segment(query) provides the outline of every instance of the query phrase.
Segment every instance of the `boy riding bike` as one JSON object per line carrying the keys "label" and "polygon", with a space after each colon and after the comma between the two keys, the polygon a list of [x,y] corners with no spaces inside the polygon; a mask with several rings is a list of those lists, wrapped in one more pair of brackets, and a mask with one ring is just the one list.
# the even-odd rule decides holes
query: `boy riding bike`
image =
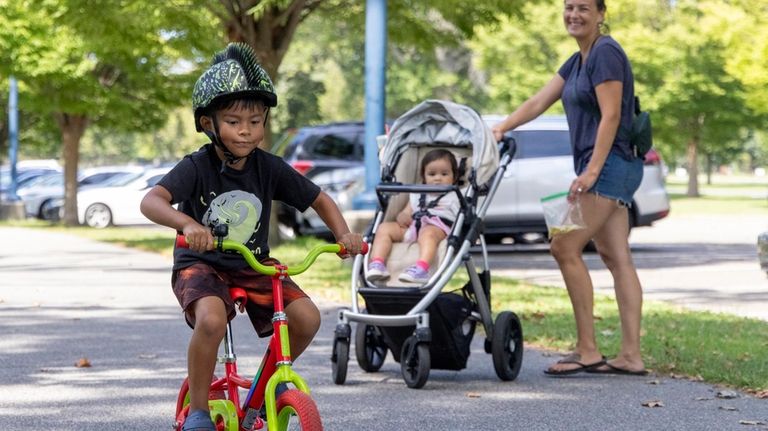
{"label": "boy riding bike", "polygon": [[[142,199],[141,212],[155,223],[173,228],[185,236],[189,248],[175,247],[172,281],[173,290],[193,331],[188,350],[190,412],[183,426],[183,431],[216,430],[208,411],[208,391],[215,366],[218,348],[226,329],[227,321],[235,316],[235,307],[227,288],[234,285],[246,288],[248,299],[240,311],[247,311],[254,328],[261,337],[270,336],[273,309],[271,279],[254,271],[238,254],[215,251],[211,227],[221,223],[229,226],[227,239],[243,243],[264,264],[273,265],[277,262],[269,257],[268,232],[270,209],[273,200],[283,201],[301,211],[312,207],[347,251],[357,255],[362,247],[362,236],[351,233],[340,211],[331,198],[280,158],[258,148],[263,140],[269,109],[278,103],[271,79],[259,64],[252,49],[247,44],[235,43],[215,55],[211,67],[200,76],[193,90],[193,107],[197,131],[205,133],[212,142],[185,157]],[[292,280],[284,279],[285,312],[290,323],[290,348],[295,359],[309,345],[320,326],[320,315],[316,306]]]}

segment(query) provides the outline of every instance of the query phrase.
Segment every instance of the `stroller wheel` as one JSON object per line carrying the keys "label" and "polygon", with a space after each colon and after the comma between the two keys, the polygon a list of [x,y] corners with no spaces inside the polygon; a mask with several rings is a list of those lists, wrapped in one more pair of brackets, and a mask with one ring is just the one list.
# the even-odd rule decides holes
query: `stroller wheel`
{"label": "stroller wheel", "polygon": [[355,339],[356,358],[360,368],[367,372],[376,372],[381,368],[385,360],[387,353],[387,347],[379,331],[376,327],[362,323],[358,323],[356,328]]}
{"label": "stroller wheel", "polygon": [[335,338],[333,346],[333,350],[331,359],[332,365],[332,375],[334,383],[338,385],[343,385],[346,379],[349,355],[349,339],[339,338]]}
{"label": "stroller wheel", "polygon": [[419,343],[415,336],[409,336],[402,345],[400,362],[402,375],[408,387],[416,389],[423,387],[428,378],[431,365],[429,348],[426,343]]}
{"label": "stroller wheel", "polygon": [[492,340],[492,357],[495,370],[500,379],[506,381],[514,380],[518,375],[522,363],[523,353],[523,334],[521,325],[518,317],[514,312],[506,311],[498,315],[494,324]]}

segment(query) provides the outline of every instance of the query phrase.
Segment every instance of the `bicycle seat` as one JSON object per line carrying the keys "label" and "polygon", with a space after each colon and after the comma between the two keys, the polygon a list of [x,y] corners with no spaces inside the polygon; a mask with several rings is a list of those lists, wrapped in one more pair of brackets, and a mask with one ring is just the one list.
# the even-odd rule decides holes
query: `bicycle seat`
{"label": "bicycle seat", "polygon": [[231,298],[236,304],[240,303],[245,304],[247,301],[247,295],[245,289],[238,287],[229,287],[229,293]]}

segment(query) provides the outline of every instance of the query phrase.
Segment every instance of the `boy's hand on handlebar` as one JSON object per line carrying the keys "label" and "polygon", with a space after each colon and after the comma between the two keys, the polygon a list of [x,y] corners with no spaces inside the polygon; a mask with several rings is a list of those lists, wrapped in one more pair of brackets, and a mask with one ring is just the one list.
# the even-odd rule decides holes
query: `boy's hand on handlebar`
{"label": "boy's hand on handlebar", "polygon": [[339,253],[340,258],[345,258],[359,254],[367,252],[367,244],[363,244],[362,235],[355,233],[350,232],[345,234],[338,238],[337,242],[344,247],[345,253]]}
{"label": "boy's hand on handlebar", "polygon": [[190,249],[201,253],[214,248],[214,239],[209,229],[197,223],[191,223],[183,227],[183,233],[186,241]]}

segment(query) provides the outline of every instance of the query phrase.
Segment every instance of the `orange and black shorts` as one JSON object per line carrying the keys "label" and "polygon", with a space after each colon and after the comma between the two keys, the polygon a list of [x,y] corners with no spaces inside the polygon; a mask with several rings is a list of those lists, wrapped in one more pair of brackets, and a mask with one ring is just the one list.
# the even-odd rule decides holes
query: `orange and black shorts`
{"label": "orange and black shorts", "polygon": [[[185,317],[190,327],[194,327],[194,323],[191,319],[188,310],[192,303],[201,298],[209,296],[216,296],[222,299],[225,304],[229,318],[233,319],[236,313],[235,305],[229,294],[229,287],[239,287],[245,289],[248,297],[245,308],[253,326],[261,338],[272,334],[272,319],[274,311],[272,291],[272,277],[261,274],[249,267],[240,270],[230,271],[220,271],[204,263],[198,263],[172,272],[172,286],[174,294],[185,313]],[[284,303],[286,307],[295,300],[309,297],[288,277],[284,277],[283,282],[283,293]],[[276,265],[278,261],[269,257],[260,263],[267,265]]]}

